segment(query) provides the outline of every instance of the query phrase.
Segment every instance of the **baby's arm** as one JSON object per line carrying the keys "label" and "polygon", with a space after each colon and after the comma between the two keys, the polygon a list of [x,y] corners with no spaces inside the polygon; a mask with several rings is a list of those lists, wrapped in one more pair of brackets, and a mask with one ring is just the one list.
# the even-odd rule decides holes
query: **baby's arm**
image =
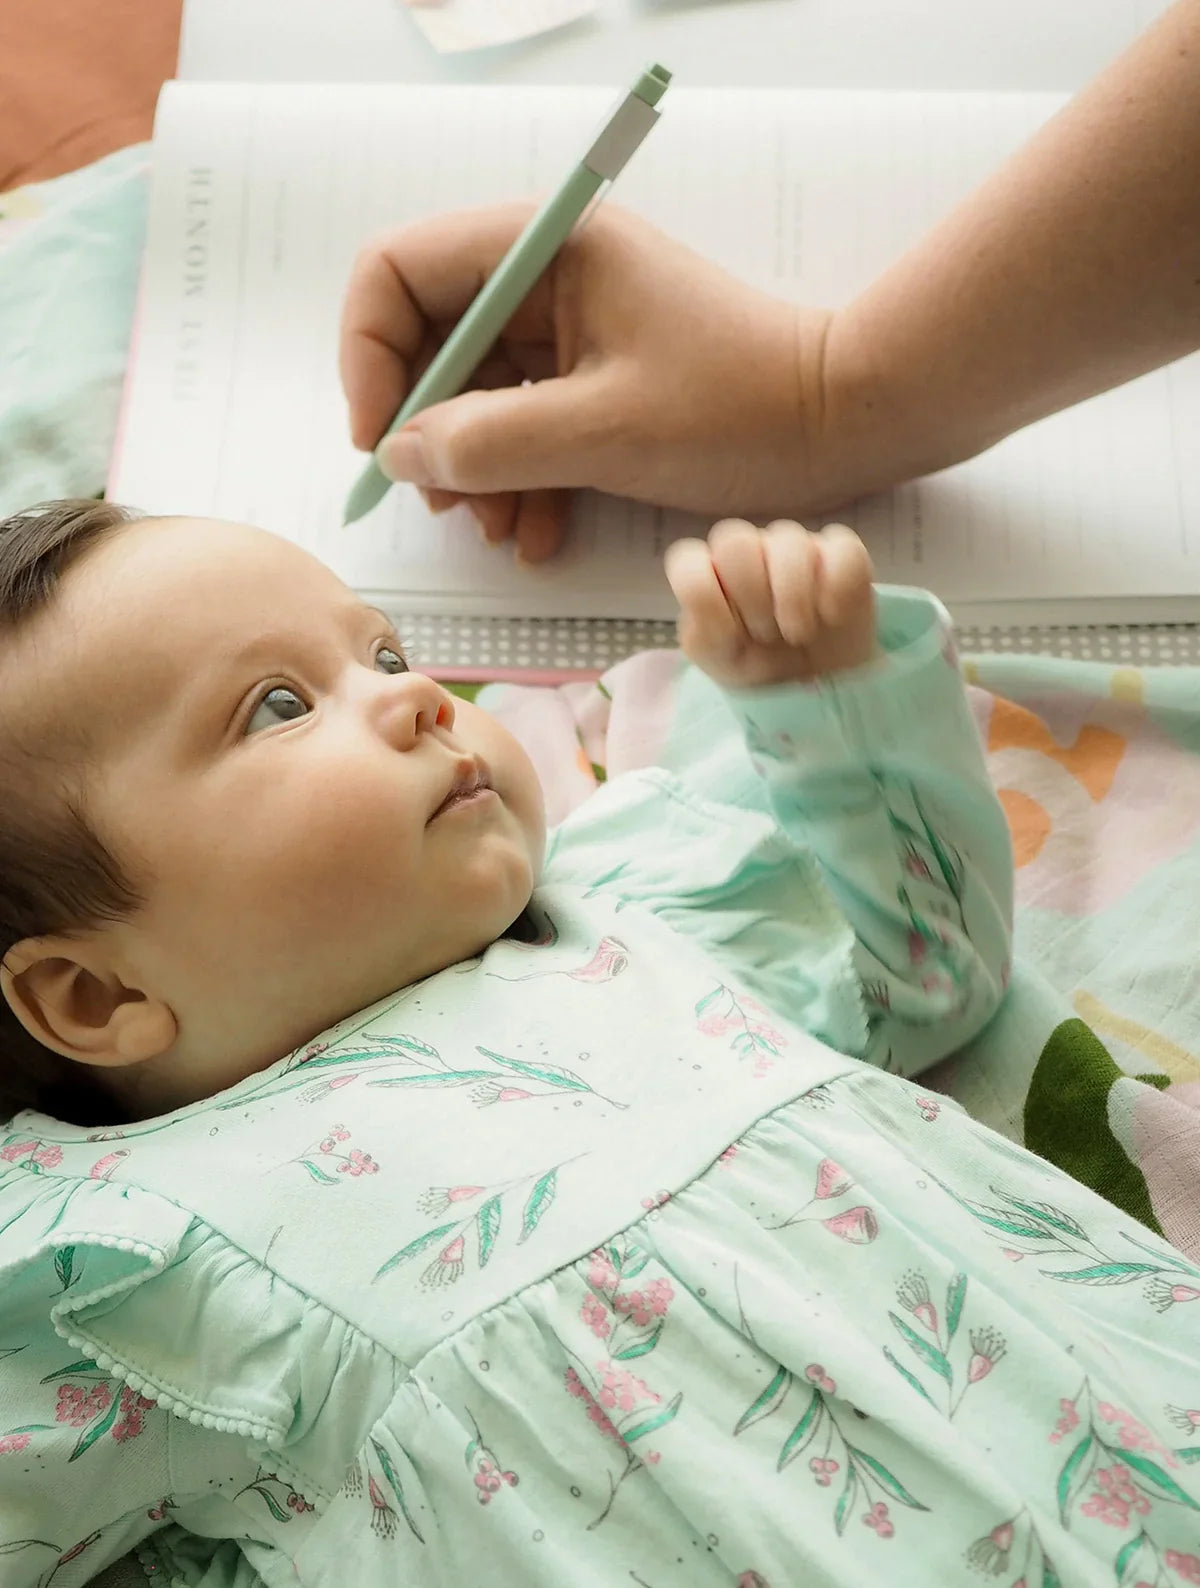
{"label": "baby's arm", "polygon": [[840,525],[813,536],[795,524],[773,524],[766,532],[734,522],[717,526],[708,543],[687,540],[671,548],[666,569],[681,606],[680,639],[688,656],[726,691],[783,832],[813,856],[854,934],[853,958],[866,1019],[860,1055],[907,1074],[916,1073],[968,1040],[995,1011],[1008,976],[1013,863],[1007,827],[992,788],[953,654],[945,610],[924,592],[873,589],[869,557],[856,536]]}

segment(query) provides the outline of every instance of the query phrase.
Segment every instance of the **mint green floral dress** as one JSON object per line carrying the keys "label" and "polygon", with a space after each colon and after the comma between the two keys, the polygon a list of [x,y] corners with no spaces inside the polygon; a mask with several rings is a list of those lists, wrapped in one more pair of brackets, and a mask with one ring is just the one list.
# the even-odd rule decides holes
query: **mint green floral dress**
{"label": "mint green floral dress", "polygon": [[1200,1581],[1200,1335],[1190,1318],[1200,1272],[1109,1205],[908,1079],[980,1029],[1006,983],[1011,870],[1006,828],[987,781],[938,607],[921,595],[889,593],[880,605],[885,662],[834,684],[723,696],[698,674],[686,677],[665,766],[611,782],[556,834],[535,907],[537,942],[505,941],[351,1018],[231,1090],[169,1116],[98,1132],[26,1113],[0,1128],[0,1580],[6,1588],[73,1588],[134,1549],[149,1580],[215,1588],[934,1588],[973,1583],[1173,1588]]}

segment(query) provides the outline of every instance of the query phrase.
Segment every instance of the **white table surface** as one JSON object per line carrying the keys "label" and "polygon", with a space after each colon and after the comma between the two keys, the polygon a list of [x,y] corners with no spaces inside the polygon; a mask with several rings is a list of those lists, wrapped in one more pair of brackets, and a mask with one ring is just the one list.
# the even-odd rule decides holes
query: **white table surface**
{"label": "white table surface", "polygon": [[821,88],[1072,90],[1087,80],[1166,7],[1158,0],[599,0],[596,16],[518,44],[455,56],[438,56],[424,40],[400,0],[185,0],[178,75],[195,79],[554,83],[622,83],[643,59],[661,59],[683,84],[796,85]]}

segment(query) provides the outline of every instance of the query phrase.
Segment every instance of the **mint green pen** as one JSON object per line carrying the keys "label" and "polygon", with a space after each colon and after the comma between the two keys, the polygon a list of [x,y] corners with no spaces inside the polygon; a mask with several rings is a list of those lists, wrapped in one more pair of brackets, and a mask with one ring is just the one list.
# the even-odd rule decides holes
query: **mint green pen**
{"label": "mint green pen", "polygon": [[[671,73],[660,65],[648,66],[605,124],[580,162],[570,171],[559,190],[543,204],[497,266],[407,398],[386,434],[393,434],[420,411],[459,394],[495,344],[509,320],[547,268],[597,194],[619,174],[660,116],[656,108],[671,81]],[[360,519],[380,502],[392,485],[373,459],[365,468],[348,496],[344,512],[344,524]]]}

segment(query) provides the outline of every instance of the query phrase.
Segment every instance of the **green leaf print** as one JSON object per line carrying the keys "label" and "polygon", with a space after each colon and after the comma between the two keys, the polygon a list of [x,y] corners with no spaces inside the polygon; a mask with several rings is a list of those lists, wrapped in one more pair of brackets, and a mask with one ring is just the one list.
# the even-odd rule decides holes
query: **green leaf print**
{"label": "green leaf print", "polygon": [[773,1413],[784,1400],[793,1381],[793,1377],[790,1371],[781,1366],[770,1382],[741,1417],[735,1427],[734,1432],[735,1437],[758,1421]]}
{"label": "green leaf print", "polygon": [[1043,1558],[1042,1573],[1042,1588],[1062,1588],[1061,1580],[1052,1562],[1048,1558]]}
{"label": "green leaf print", "polygon": [[428,1072],[377,1079],[366,1082],[368,1087],[391,1088],[410,1088],[414,1089],[442,1087],[447,1088],[462,1086],[483,1080],[495,1080],[494,1071],[470,1069]]}
{"label": "green leaf print", "polygon": [[409,1243],[390,1258],[378,1269],[374,1277],[376,1280],[416,1255],[438,1240],[450,1234],[458,1228],[457,1223],[452,1222],[426,1232]]}
{"label": "green leaf print", "polygon": [[550,1065],[535,1065],[524,1061],[513,1059],[477,1046],[477,1051],[507,1069],[528,1078],[540,1081],[545,1084],[578,1091],[591,1091],[590,1087],[578,1076],[567,1068]]}
{"label": "green leaf print", "polygon": [[68,1459],[69,1463],[79,1458],[100,1438],[111,1428],[117,1417],[121,1402],[119,1394],[113,1394],[108,1409],[83,1430],[75,1447]]}
{"label": "green leaf print", "polygon": [[800,1454],[816,1433],[819,1426],[824,1405],[820,1392],[813,1389],[808,1407],[783,1444],[777,1462],[777,1472],[780,1471]]}
{"label": "green leaf print", "polygon": [[73,1266],[76,1247],[72,1245],[56,1249],[54,1260],[55,1271],[63,1290],[69,1288],[73,1278]]}
{"label": "green leaf print", "polygon": [[1120,1587],[1125,1588],[1127,1581],[1133,1581],[1145,1574],[1152,1582],[1157,1573],[1155,1569],[1157,1563],[1152,1554],[1147,1562],[1148,1571],[1144,1574],[1140,1569],[1140,1562],[1138,1558],[1149,1541],[1148,1536],[1143,1529],[1134,1539],[1127,1542],[1117,1555],[1115,1563],[1115,1569]]}
{"label": "green leaf print", "polygon": [[1082,1269],[1065,1272],[1045,1271],[1048,1277],[1063,1282],[1105,1286],[1129,1283],[1145,1275],[1160,1272],[1156,1265],[1118,1262],[1093,1265]]}
{"label": "green leaf print", "polygon": [[1005,1200],[1018,1210],[1058,1230],[1083,1240],[1087,1240],[1086,1233],[1076,1220],[1062,1210],[1048,1203],[1027,1203],[1005,1192]]}
{"label": "green leaf print", "polygon": [[1186,1464],[1194,1464],[1200,1461],[1200,1446],[1195,1447],[1187,1447],[1177,1448],[1174,1452],[1175,1456]]}
{"label": "green leaf print", "polygon": [[620,1431],[623,1441],[628,1445],[665,1425],[674,1419],[679,1409],[682,1399],[682,1392],[677,1392],[666,1406],[647,1419],[634,1425],[630,1429]]}
{"label": "green leaf print", "polygon": [[888,1347],[883,1347],[884,1356],[909,1384],[916,1391],[931,1405],[935,1404],[928,1392],[916,1377],[903,1365],[899,1361]]}
{"label": "green leaf print", "polygon": [[936,1372],[950,1385],[953,1381],[953,1371],[947,1359],[941,1350],[921,1337],[895,1313],[889,1311],[888,1316],[898,1332],[918,1357],[928,1366]]}
{"label": "green leaf print", "polygon": [[719,985],[703,997],[694,1007],[694,1013],[698,1018],[725,990],[724,985]]}
{"label": "green leaf print", "polygon": [[289,1515],[270,1492],[264,1487],[257,1484],[249,1485],[250,1492],[258,1494],[276,1520],[285,1523],[289,1521]]}
{"label": "green leaf print", "polygon": [[90,1359],[80,1359],[47,1375],[38,1382],[42,1385],[47,1384],[59,1379],[73,1376],[80,1373],[93,1372],[97,1370],[97,1363]]}
{"label": "green leaf print", "polygon": [[325,1172],[309,1159],[299,1159],[301,1164],[315,1181],[326,1184],[337,1184],[338,1182],[334,1176]]}
{"label": "green leaf print", "polygon": [[948,1342],[952,1341],[959,1325],[967,1286],[966,1274],[960,1273],[954,1276],[948,1288],[945,1312]]}
{"label": "green leaf print", "polygon": [[1064,1527],[1069,1525],[1069,1513],[1077,1492],[1086,1483],[1087,1477],[1086,1469],[1077,1484],[1076,1479],[1092,1448],[1094,1441],[1090,1433],[1082,1438],[1066,1461],[1058,1479],[1057,1494],[1061,1519]]}
{"label": "green leaf print", "polygon": [[479,1246],[479,1267],[485,1266],[490,1256],[500,1229],[502,1205],[500,1195],[495,1195],[488,1199],[479,1209],[476,1216]]}
{"label": "green leaf print", "polygon": [[875,1458],[855,1447],[847,1446],[848,1451],[852,1458],[862,1463],[886,1492],[896,1500],[908,1507],[916,1510],[925,1511],[930,1509],[910,1494],[888,1469]]}
{"label": "green leaf print", "polygon": [[1190,1496],[1157,1464],[1138,1451],[1121,1448],[1120,1460],[1139,1473],[1145,1481],[1154,1485],[1167,1497],[1194,1510],[1200,1510],[1200,1504]]}
{"label": "green leaf print", "polygon": [[21,1539],[0,1543],[0,1556],[13,1554],[31,1547],[44,1547],[57,1553],[61,1553],[61,1546],[47,1541],[32,1539]]}
{"label": "green leaf print", "polygon": [[386,1450],[373,1438],[371,1444],[384,1475],[396,1498],[397,1502],[410,1530],[420,1543],[424,1543],[423,1536],[417,1526],[408,1508],[401,1483]]}
{"label": "green leaf print", "polygon": [[626,1361],[646,1355],[655,1348],[664,1327],[664,1322],[660,1322],[653,1330],[651,1334],[643,1339],[632,1343],[616,1352],[612,1353],[613,1360]]}
{"label": "green leaf print", "polygon": [[552,1169],[537,1180],[523,1209],[522,1232],[518,1239],[518,1244],[522,1243],[534,1232],[545,1213],[552,1204],[556,1193],[557,1171]]}
{"label": "green leaf print", "polygon": [[834,1518],[836,1531],[839,1536],[843,1534],[857,1498],[859,1479],[853,1465],[849,1465],[847,1472],[845,1484],[836,1506]]}

